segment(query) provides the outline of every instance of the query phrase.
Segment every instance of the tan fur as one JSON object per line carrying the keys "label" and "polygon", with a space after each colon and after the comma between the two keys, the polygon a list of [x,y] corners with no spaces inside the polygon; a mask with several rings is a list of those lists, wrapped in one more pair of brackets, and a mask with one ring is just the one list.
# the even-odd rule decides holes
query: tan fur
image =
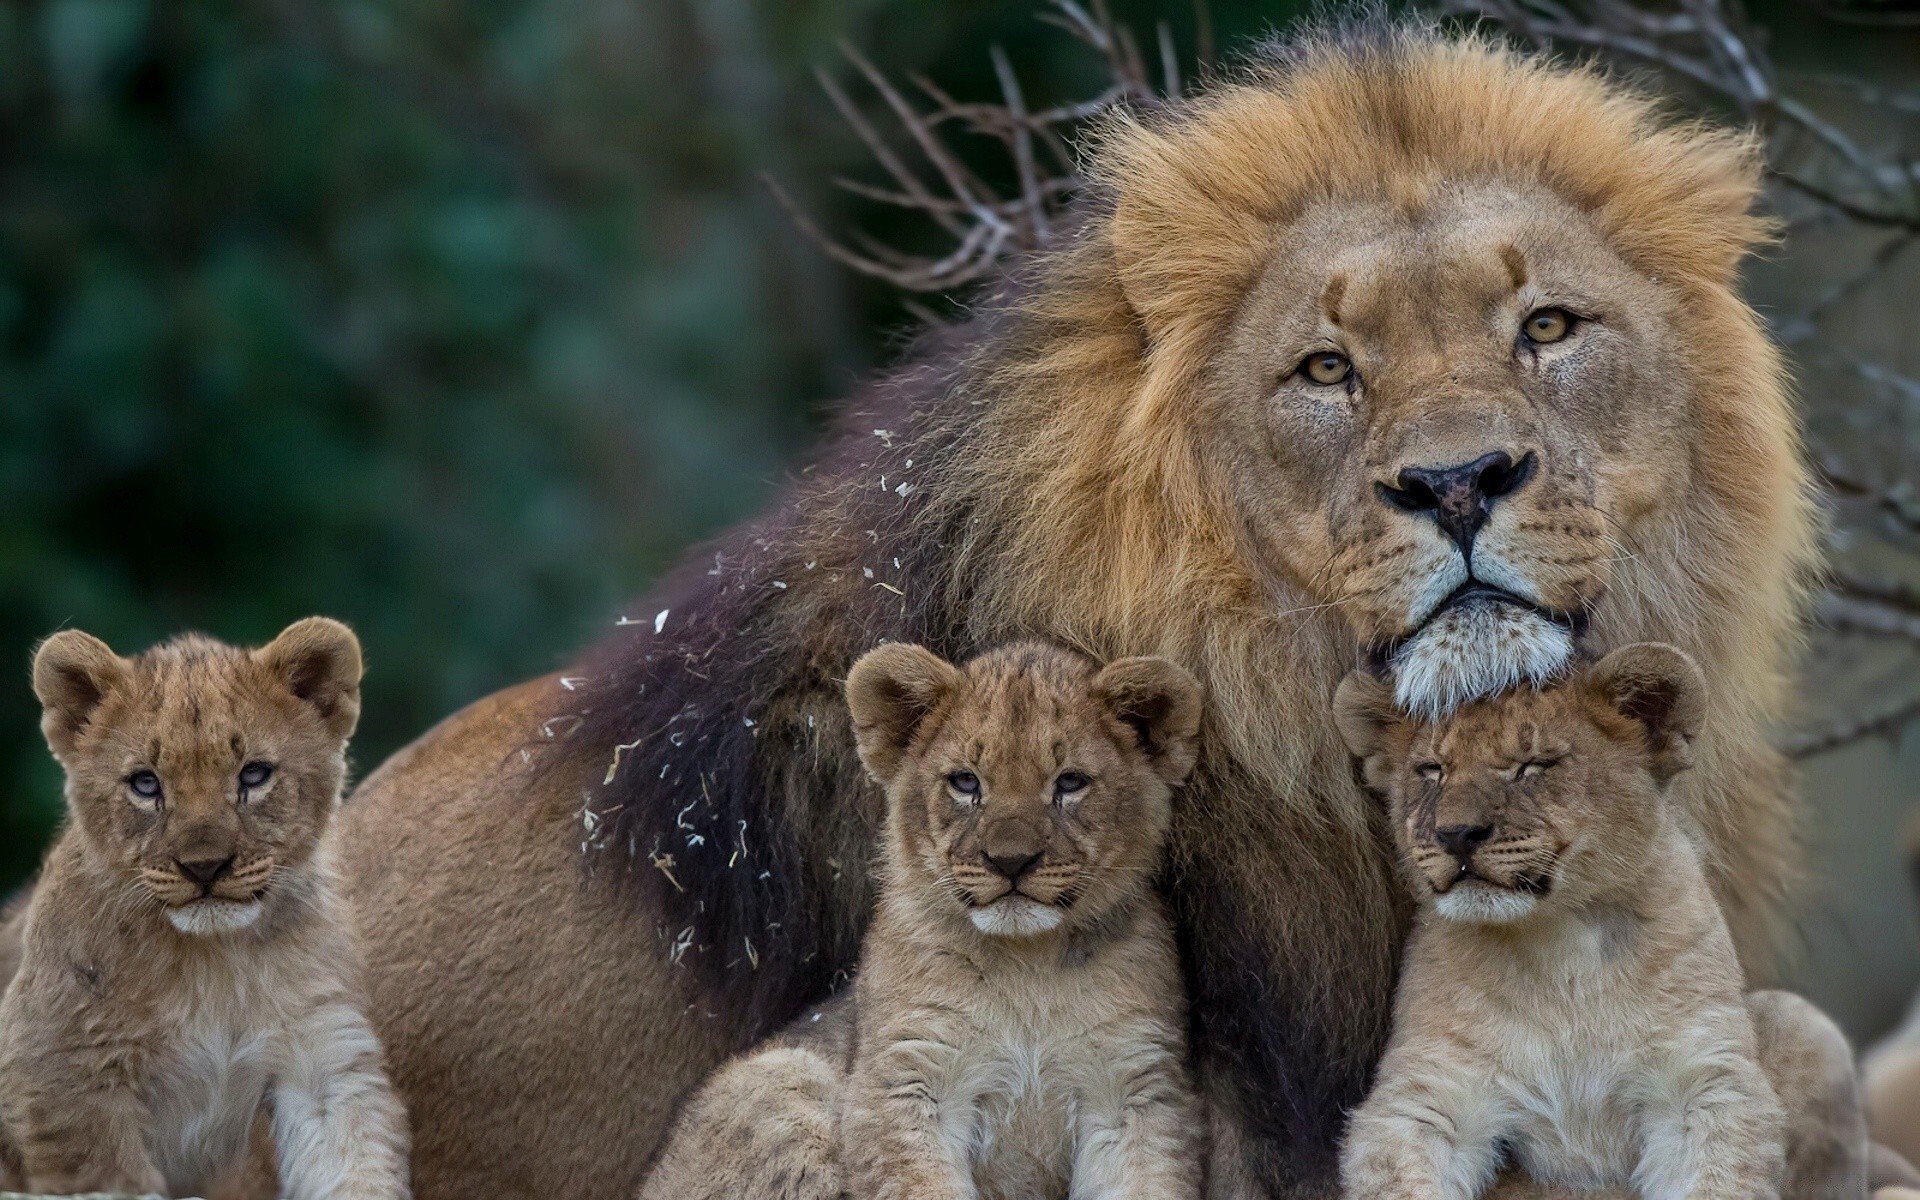
{"label": "tan fur", "polygon": [[1788,1196],[1857,1200],[1867,1189],[1867,1133],[1847,1043],[1832,1023],[1802,999],[1773,991],[1748,996],[1731,941],[1687,830],[1664,793],[1669,780],[1689,766],[1704,717],[1704,680],[1693,661],[1671,646],[1624,647],[1568,683],[1478,702],[1435,724],[1398,716],[1383,684],[1361,673],[1348,678],[1336,698],[1336,716],[1369,781],[1389,802],[1390,825],[1421,909],[1405,955],[1393,1036],[1369,1097],[1352,1116],[1341,1171],[1348,1194],[1385,1200],[1468,1199],[1487,1190],[1506,1157],[1535,1178],[1559,1187],[1632,1189],[1653,1200]]}
{"label": "tan fur", "polygon": [[1067,1195],[1160,1200],[1199,1195],[1201,1114],[1185,1075],[1184,1000],[1170,923],[1150,884],[1168,824],[1171,792],[1190,771],[1199,719],[1198,684],[1165,660],[1128,659],[1098,671],[1081,657],[1034,644],[1001,649],[957,669],[922,648],[892,644],[866,655],[850,673],[847,690],[863,759],[888,791],[889,811],[880,854],[881,892],[852,995],[801,1021],[771,1045],[727,1065],[690,1103],[642,1195],[649,1200],[831,1200],[845,1191],[870,1200],[1063,1200]]}
{"label": "tan fur", "polygon": [[[1784,767],[1765,737],[1781,705],[1815,539],[1793,409],[1779,356],[1735,288],[1737,260],[1767,230],[1751,213],[1758,163],[1744,137],[1677,122],[1595,72],[1553,66],[1480,43],[1431,39],[1392,59],[1316,51],[1283,77],[1222,85],[1168,115],[1117,120],[1091,154],[1103,197],[1070,247],[1031,269],[1015,340],[963,374],[966,454],[945,491],[920,493],[928,540],[967,529],[934,593],[965,590],[955,644],[986,645],[1035,631],[1106,657],[1161,653],[1189,665],[1208,687],[1204,804],[1176,812],[1170,850],[1177,869],[1230,882],[1244,911],[1245,960],[1273,965],[1248,991],[1312,980],[1316,1046],[1355,1059],[1377,1047],[1404,912],[1323,698],[1364,649],[1406,633],[1419,587],[1452,568],[1434,530],[1382,508],[1372,488],[1401,463],[1492,443],[1560,452],[1488,525],[1487,542],[1550,604],[1590,609],[1590,651],[1659,637],[1700,661],[1717,700],[1673,795],[1702,836],[1704,868],[1749,970],[1763,971],[1798,868]],[[423,1190],[449,1196],[504,1179],[574,1197],[631,1188],[680,1097],[738,1046],[746,1022],[660,951],[658,911],[581,874],[581,802],[606,772],[606,748],[539,770],[570,751],[538,734],[573,698],[548,678],[488,700],[450,720],[367,782],[348,816],[347,867],[369,913],[376,1014],[419,1122]],[[1280,378],[1326,331],[1320,308],[1337,276],[1339,332],[1362,380],[1354,394],[1319,398]],[[1579,299],[1601,315],[1584,340],[1516,362],[1512,329],[1526,303]],[[794,535],[796,559],[837,554],[866,535],[824,503]],[[1577,355],[1597,366],[1563,406],[1531,402]],[[844,831],[854,799],[835,795],[794,818],[798,829]],[[823,718],[795,759],[839,754],[845,728]],[[1517,289],[1508,249],[1518,250],[1531,292]],[[470,970],[456,979],[428,965],[457,960]]]}
{"label": "tan fur", "polygon": [[66,770],[69,826],[51,853],[26,914],[21,967],[0,1004],[0,1115],[32,1191],[204,1194],[239,1185],[259,1157],[259,1116],[269,1109],[282,1194],[300,1200],[397,1200],[407,1195],[405,1116],[384,1075],[380,1046],[364,1018],[359,949],[339,891],[326,832],[343,784],[346,740],[358,717],[361,662],[357,640],[339,623],[315,617],[291,626],[270,645],[250,652],[189,635],[127,660],[77,630],[50,637],[36,656],[35,679],[49,745]]}

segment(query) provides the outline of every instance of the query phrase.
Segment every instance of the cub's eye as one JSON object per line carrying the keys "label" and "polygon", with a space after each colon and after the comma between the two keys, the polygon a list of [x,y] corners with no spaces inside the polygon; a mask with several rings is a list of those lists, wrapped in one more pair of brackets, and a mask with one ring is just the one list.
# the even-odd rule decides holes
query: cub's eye
{"label": "cub's eye", "polygon": [[1517,769],[1516,778],[1531,778],[1539,775],[1552,766],[1556,765],[1557,760],[1531,760],[1521,764]]}
{"label": "cub's eye", "polygon": [[157,774],[150,770],[143,769],[135,772],[129,776],[126,782],[131,791],[139,798],[149,801],[158,801],[162,794],[162,784]]}
{"label": "cub's eye", "polygon": [[273,765],[263,762],[250,762],[241,769],[238,778],[241,788],[254,789],[261,787],[272,777],[274,770]]}
{"label": "cub's eye", "polygon": [[1536,310],[1527,316],[1522,325],[1523,333],[1529,341],[1535,344],[1550,344],[1564,339],[1574,326],[1575,318],[1565,309],[1549,307]]}
{"label": "cub's eye", "polygon": [[1351,363],[1346,357],[1336,352],[1324,351],[1310,355],[1300,363],[1296,370],[1314,384],[1325,386],[1335,385],[1346,381],[1352,373]]}
{"label": "cub's eye", "polygon": [[1417,774],[1423,779],[1438,781],[1444,777],[1444,769],[1440,764],[1433,762],[1426,762],[1417,765],[1415,769]]}
{"label": "cub's eye", "polygon": [[1083,792],[1090,785],[1090,780],[1085,774],[1075,771],[1065,771],[1056,777],[1054,784],[1054,793],[1056,798],[1069,797]]}
{"label": "cub's eye", "polygon": [[972,800],[977,800],[981,792],[981,784],[978,776],[969,771],[954,771],[947,776],[947,782],[950,788],[956,795]]}

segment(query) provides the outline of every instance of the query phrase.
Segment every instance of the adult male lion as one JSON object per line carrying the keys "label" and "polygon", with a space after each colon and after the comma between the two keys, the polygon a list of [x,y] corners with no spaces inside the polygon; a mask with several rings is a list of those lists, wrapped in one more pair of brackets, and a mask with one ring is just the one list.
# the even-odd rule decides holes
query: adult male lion
{"label": "adult male lion", "polygon": [[1328,1195],[1342,1110],[1360,1097],[1382,1038],[1403,912],[1377,825],[1327,713],[1340,675],[1369,654],[1392,659],[1407,703],[1432,706],[1558,668],[1572,653],[1655,639],[1680,644],[1706,666],[1716,696],[1683,797],[1711,847],[1713,879],[1750,961],[1761,957],[1795,859],[1781,765],[1762,737],[1780,696],[1814,541],[1795,424],[1778,356],[1734,288],[1738,263],[1767,227],[1751,213],[1759,163],[1748,138],[1670,119],[1606,80],[1484,44],[1403,29],[1355,39],[1309,38],[1172,112],[1113,122],[1091,156],[1093,184],[1077,237],[869,393],[773,511],[694,556],[570,677],[522,684],[454,717],[372,775],[348,809],[348,864],[370,942],[375,1017],[414,1115],[419,1195],[621,1196],[637,1182],[678,1098],[724,1055],[788,1020],[847,968],[865,916],[867,843],[881,807],[856,762],[838,688],[851,658],[884,638],[920,641],[953,658],[1015,635],[1046,635],[1100,655],[1167,654],[1193,667],[1211,696],[1202,765],[1180,807],[1169,886],[1184,928],[1199,1078],[1216,1114],[1216,1179],[1273,1197]]}

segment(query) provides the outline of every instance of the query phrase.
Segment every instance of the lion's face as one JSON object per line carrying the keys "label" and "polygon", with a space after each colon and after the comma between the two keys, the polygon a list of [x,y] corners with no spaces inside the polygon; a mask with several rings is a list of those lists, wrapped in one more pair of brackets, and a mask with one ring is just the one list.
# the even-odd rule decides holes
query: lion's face
{"label": "lion's face", "polygon": [[1577,907],[1634,885],[1659,826],[1664,784],[1689,764],[1702,713],[1703,679],[1692,659],[1670,646],[1647,642],[1621,649],[1579,675],[1540,691],[1527,686],[1468,704],[1435,721],[1399,713],[1385,685],[1364,672],[1348,677],[1336,695],[1335,710],[1343,733],[1362,762],[1369,785],[1387,800],[1393,836],[1415,895],[1448,919],[1482,923],[1514,923],[1544,908]]}
{"label": "lion's face", "polygon": [[1629,266],[1572,206],[1543,189],[1460,185],[1396,202],[1322,203],[1287,228],[1213,365],[1216,413],[1255,554],[1313,603],[1335,606],[1363,648],[1392,662],[1402,704],[1434,714],[1522,679],[1541,680],[1566,663],[1638,526],[1688,494],[1691,423],[1670,292]]}
{"label": "lion's face", "polygon": [[1101,669],[1082,657],[1045,645],[1023,644],[988,653],[957,669],[917,646],[887,645],[863,658],[849,675],[848,692],[863,757],[887,789],[891,882],[915,907],[932,915],[963,918],[991,937],[1023,937],[1085,926],[1146,887],[1158,862],[1170,818],[1170,797],[1193,763],[1199,716],[1198,686],[1185,671],[1161,659],[1127,659]]}
{"label": "lion's face", "polygon": [[337,801],[344,771],[344,745],[358,712],[359,650],[352,633],[336,622],[314,619],[294,625],[270,646],[251,652],[190,635],[127,660],[84,632],[66,631],[47,640],[36,657],[35,686],[45,707],[43,729],[68,775],[67,797],[93,860],[154,900],[174,927],[187,934],[221,934],[253,925],[277,896],[276,884],[311,861]]}

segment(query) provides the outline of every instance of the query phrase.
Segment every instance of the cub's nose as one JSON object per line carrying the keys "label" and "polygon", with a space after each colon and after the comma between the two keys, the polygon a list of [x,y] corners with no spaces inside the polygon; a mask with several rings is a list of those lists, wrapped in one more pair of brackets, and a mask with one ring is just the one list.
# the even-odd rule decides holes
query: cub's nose
{"label": "cub's nose", "polygon": [[176,866],[183,875],[206,888],[230,872],[234,859],[230,856],[223,858],[208,858],[188,860],[176,860]]}
{"label": "cub's nose", "polygon": [[987,854],[986,858],[989,864],[995,871],[1011,882],[1015,882],[1041,859],[1042,854],[1017,851],[1010,853]]}
{"label": "cub's nose", "polygon": [[1438,827],[1435,831],[1435,838],[1441,847],[1464,865],[1479,847],[1489,840],[1494,831],[1493,825],[1461,826]]}
{"label": "cub's nose", "polygon": [[1394,484],[1382,483],[1375,485],[1382,500],[1392,508],[1430,515],[1466,556],[1470,554],[1473,540],[1487,519],[1497,501],[1521,489],[1537,473],[1537,456],[1529,450],[1517,462],[1505,451],[1493,451],[1468,463],[1450,466],[1409,466],[1401,469]]}

